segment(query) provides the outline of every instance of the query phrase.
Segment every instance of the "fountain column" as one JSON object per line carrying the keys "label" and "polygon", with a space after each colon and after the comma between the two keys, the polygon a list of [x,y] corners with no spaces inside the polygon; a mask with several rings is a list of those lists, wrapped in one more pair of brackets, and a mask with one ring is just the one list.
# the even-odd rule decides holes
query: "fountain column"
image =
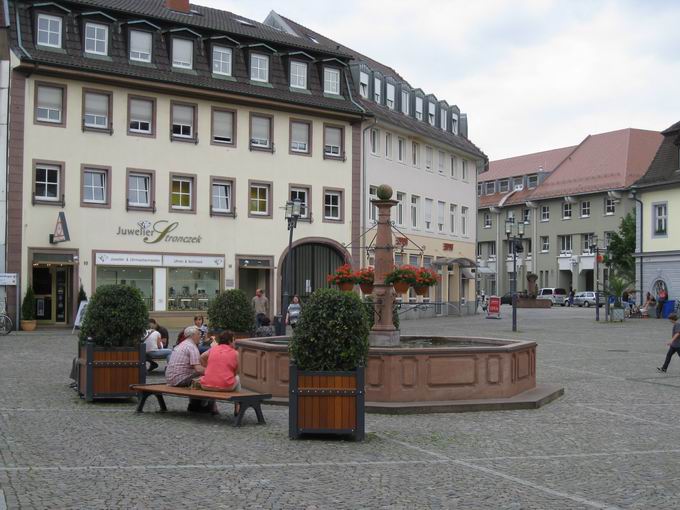
{"label": "fountain column", "polygon": [[391,222],[391,209],[399,203],[392,199],[392,190],[389,186],[383,185],[378,188],[378,199],[370,201],[377,209],[378,222],[375,244],[375,272],[373,296],[375,309],[375,320],[374,325],[369,335],[369,344],[373,346],[390,347],[399,345],[400,339],[400,332],[393,326],[393,309],[395,298],[395,293],[392,285],[385,284],[384,280],[387,273],[391,271],[394,265]]}

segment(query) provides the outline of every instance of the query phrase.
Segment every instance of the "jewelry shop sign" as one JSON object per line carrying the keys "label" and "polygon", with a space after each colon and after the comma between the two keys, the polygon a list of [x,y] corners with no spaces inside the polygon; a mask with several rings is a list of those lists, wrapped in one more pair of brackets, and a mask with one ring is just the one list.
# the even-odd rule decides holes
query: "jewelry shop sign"
{"label": "jewelry shop sign", "polygon": [[121,266],[154,267],[173,267],[177,268],[181,267],[202,268],[224,268],[225,261],[225,257],[203,256],[197,256],[178,254],[171,255],[151,254],[117,253],[115,252],[97,252],[95,256],[96,265]]}
{"label": "jewelry shop sign", "polygon": [[136,237],[141,238],[142,242],[146,244],[162,244],[166,243],[175,244],[200,244],[202,240],[202,235],[189,235],[177,231],[180,227],[180,223],[176,221],[160,220],[154,222],[147,220],[142,220],[133,226],[119,226],[115,235],[125,237]]}

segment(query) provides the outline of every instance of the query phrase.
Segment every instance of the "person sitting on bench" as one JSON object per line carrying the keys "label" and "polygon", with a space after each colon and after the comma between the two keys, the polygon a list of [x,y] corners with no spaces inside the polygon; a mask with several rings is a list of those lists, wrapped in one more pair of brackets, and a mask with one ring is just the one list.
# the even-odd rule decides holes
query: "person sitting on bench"
{"label": "person sitting on bench", "polygon": [[193,379],[205,373],[205,368],[201,365],[200,354],[197,346],[201,338],[201,331],[196,326],[189,326],[184,331],[185,340],[180,343],[173,351],[168,362],[165,374],[168,386],[187,387],[191,385]]}
{"label": "person sitting on bench", "polygon": [[173,350],[164,348],[164,347],[161,335],[156,329],[153,328],[147,331],[147,334],[144,340],[146,352],[146,360],[149,364],[148,372],[155,370],[159,365],[153,360],[160,359],[164,359],[167,361]]}
{"label": "person sitting on bench", "polygon": [[241,387],[238,372],[238,353],[235,349],[234,337],[234,333],[230,331],[222,331],[216,340],[218,344],[201,355],[201,363],[206,366],[205,373],[199,380],[200,388],[209,391],[240,391]]}

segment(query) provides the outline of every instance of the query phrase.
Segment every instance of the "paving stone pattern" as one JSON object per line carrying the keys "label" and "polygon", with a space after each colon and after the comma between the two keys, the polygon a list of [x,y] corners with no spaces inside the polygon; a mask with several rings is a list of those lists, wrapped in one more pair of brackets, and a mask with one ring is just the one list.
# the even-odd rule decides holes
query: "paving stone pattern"
{"label": "paving stone pattern", "polygon": [[[503,306],[503,320],[487,320],[481,316],[402,322],[404,334],[461,335],[532,339],[538,343],[538,377],[541,382],[563,384],[566,396],[539,410],[410,416],[367,415],[367,440],[363,443],[323,439],[291,442],[287,436],[287,408],[265,406],[266,426],[256,426],[254,416],[248,416],[244,428],[232,429],[231,407],[223,404],[221,416],[192,416],[185,412],[186,400],[168,398],[169,414],[158,414],[156,400],[149,400],[146,414],[134,414],[134,402],[86,404],[68,386],[68,373],[76,348],[75,337],[65,330],[14,333],[0,339],[0,510],[20,508],[88,509],[195,508],[353,509],[358,508],[560,509],[627,508],[645,509],[680,508],[680,445],[676,440],[680,419],[680,405],[675,400],[680,389],[680,358],[674,360],[665,376],[654,369],[662,363],[671,327],[669,321],[633,320],[617,325],[595,323],[593,309],[519,310],[521,332],[511,333],[508,308]],[[150,379],[161,381],[162,373]]]}

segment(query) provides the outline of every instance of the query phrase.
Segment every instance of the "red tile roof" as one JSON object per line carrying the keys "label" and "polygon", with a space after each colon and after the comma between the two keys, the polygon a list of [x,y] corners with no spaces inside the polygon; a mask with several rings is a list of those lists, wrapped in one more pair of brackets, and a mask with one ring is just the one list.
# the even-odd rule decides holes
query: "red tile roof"
{"label": "red tile roof", "polygon": [[479,175],[479,182],[483,181],[499,179],[536,173],[541,167],[546,172],[551,172],[578,146],[572,146],[519,156],[492,161],[489,164],[489,170]]}

